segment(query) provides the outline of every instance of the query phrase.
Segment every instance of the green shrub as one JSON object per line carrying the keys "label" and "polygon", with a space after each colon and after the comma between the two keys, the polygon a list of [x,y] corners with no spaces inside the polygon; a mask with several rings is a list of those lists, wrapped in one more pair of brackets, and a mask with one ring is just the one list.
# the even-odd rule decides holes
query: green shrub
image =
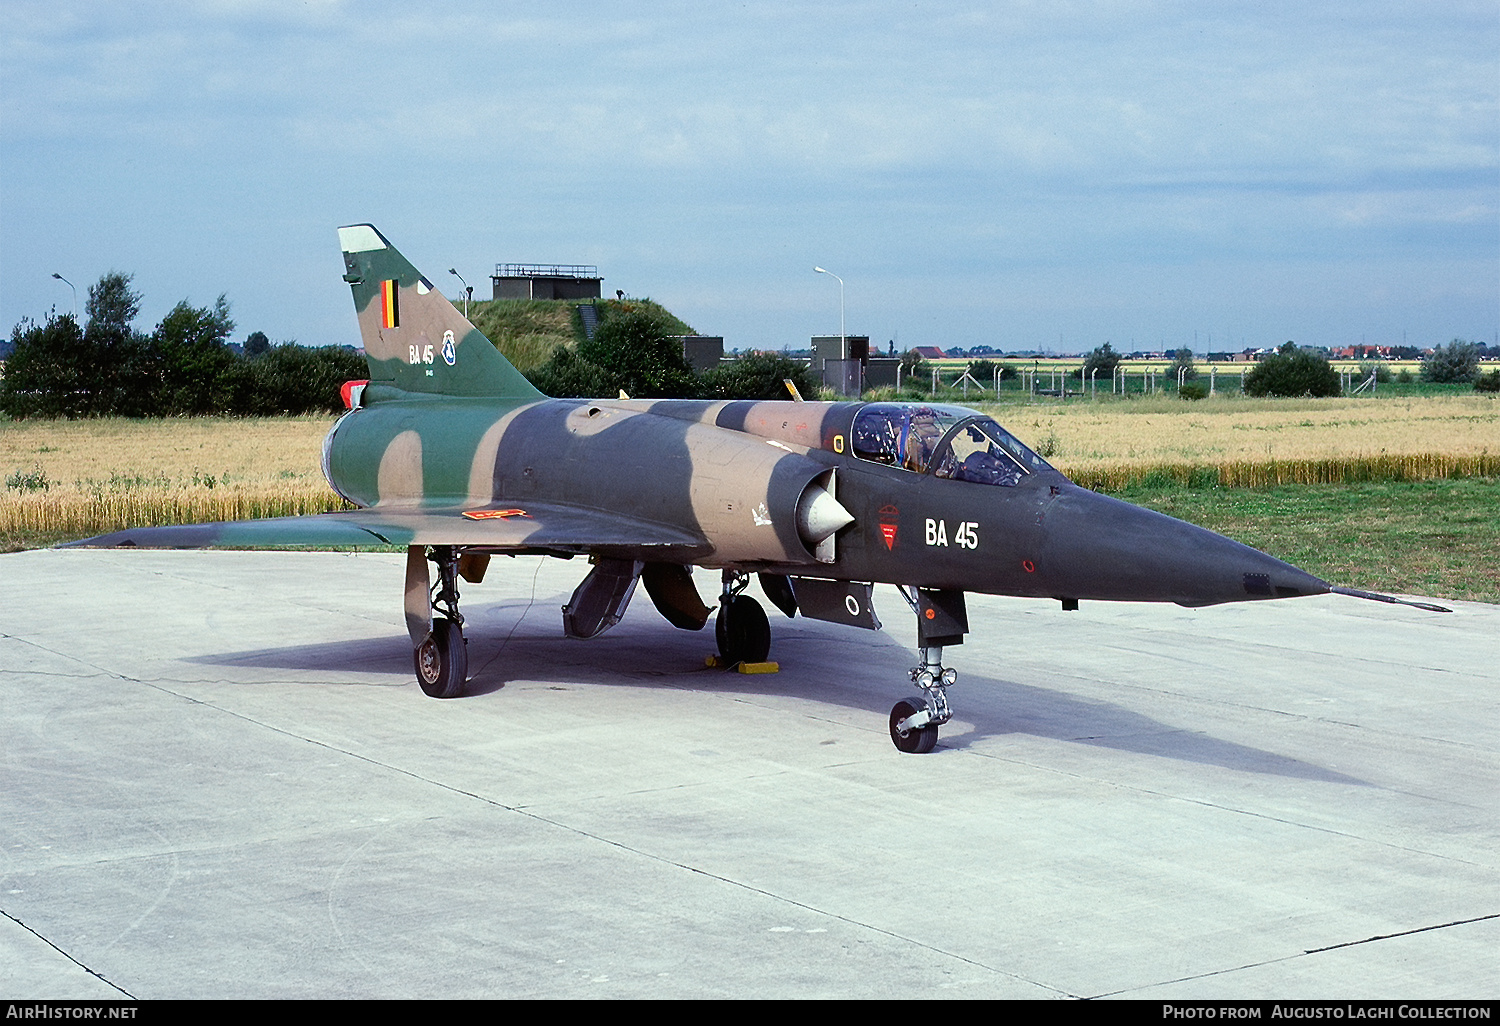
{"label": "green shrub", "polygon": [[6,478],[5,485],[7,489],[25,492],[30,491],[49,491],[50,483],[44,471],[39,465],[35,465],[30,471],[18,469]]}
{"label": "green shrub", "polygon": [[1107,342],[1089,353],[1085,360],[1083,368],[1083,377],[1092,375],[1095,379],[1112,377],[1117,369],[1121,358],[1119,354],[1114,351],[1111,343]]}
{"label": "green shrub", "polygon": [[1475,390],[1481,392],[1500,392],[1500,367],[1478,377],[1475,382]]}
{"label": "green shrub", "polygon": [[361,353],[341,346],[307,347],[290,342],[271,348],[260,357],[240,362],[231,413],[261,416],[289,414],[298,415],[319,412],[337,412],[342,409],[341,385],[345,382],[369,377],[368,364]]}
{"label": "green shrub", "polygon": [[1179,397],[1184,400],[1201,400],[1207,397],[1208,393],[1208,387],[1200,383],[1192,382],[1194,383],[1185,383],[1178,391]]}
{"label": "green shrub", "polygon": [[1245,378],[1245,392],[1250,396],[1313,397],[1332,397],[1341,395],[1341,386],[1338,373],[1333,369],[1326,358],[1298,349],[1293,342],[1287,342],[1275,353],[1262,360]]}
{"label": "green shrub", "polygon": [[1478,376],[1478,345],[1461,339],[1455,339],[1447,345],[1440,345],[1421,362],[1421,376],[1424,381],[1435,382],[1471,382]]}
{"label": "green shrub", "polygon": [[703,390],[708,398],[723,399],[777,400],[792,398],[783,382],[791,380],[803,398],[808,400],[817,394],[819,386],[808,365],[779,353],[757,353],[742,357],[706,373],[701,378]]}

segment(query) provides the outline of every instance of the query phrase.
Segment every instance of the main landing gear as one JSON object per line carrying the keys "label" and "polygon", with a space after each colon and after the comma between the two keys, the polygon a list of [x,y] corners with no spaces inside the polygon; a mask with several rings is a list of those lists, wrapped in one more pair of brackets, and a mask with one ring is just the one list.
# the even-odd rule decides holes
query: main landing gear
{"label": "main landing gear", "polygon": [[716,638],[720,656],[726,666],[732,666],[739,663],[764,663],[769,655],[771,638],[769,622],[762,606],[752,597],[742,594],[750,579],[748,574],[725,569],[716,623]]}
{"label": "main landing gear", "polygon": [[905,753],[922,754],[930,752],[936,744],[939,726],[952,718],[946,690],[957,681],[957,670],[941,666],[944,646],[961,644],[968,627],[963,592],[922,589],[901,589],[917,616],[919,647],[922,663],[910,671],[911,680],[922,692],[921,696],[900,700],[891,710],[889,724],[891,738],[897,749]]}
{"label": "main landing gear", "polygon": [[[466,641],[462,633],[463,617],[458,608],[459,593],[456,586],[460,560],[453,546],[436,546],[426,551],[422,546],[410,546],[408,552],[406,595],[406,619],[414,644],[414,666],[416,677],[424,693],[434,698],[452,698],[462,694],[467,674]],[[429,560],[438,567],[438,585],[433,591],[426,564]]]}

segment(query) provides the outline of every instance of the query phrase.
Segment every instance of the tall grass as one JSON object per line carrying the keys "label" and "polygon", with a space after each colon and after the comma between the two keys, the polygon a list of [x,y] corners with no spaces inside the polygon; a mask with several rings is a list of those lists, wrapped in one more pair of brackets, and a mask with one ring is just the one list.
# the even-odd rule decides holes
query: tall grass
{"label": "tall grass", "polygon": [[1096,491],[1117,492],[1132,487],[1213,487],[1265,488],[1289,484],[1341,484],[1421,481],[1450,478],[1500,477],[1500,453],[1461,454],[1416,453],[1303,459],[1237,460],[1208,465],[1197,463],[1157,463],[1140,466],[1088,466],[1069,468],[1068,475],[1078,484]]}
{"label": "tall grass", "polygon": [[470,320],[516,368],[524,372],[535,368],[546,362],[557,345],[571,345],[575,338],[574,323],[576,303],[568,301],[518,300],[475,301],[470,308]]}
{"label": "tall grass", "polygon": [[152,488],[106,492],[49,494],[45,492],[6,497],[0,504],[0,535],[83,537],[133,527],[306,515],[349,508],[347,503],[326,488],[303,488],[274,492]]}

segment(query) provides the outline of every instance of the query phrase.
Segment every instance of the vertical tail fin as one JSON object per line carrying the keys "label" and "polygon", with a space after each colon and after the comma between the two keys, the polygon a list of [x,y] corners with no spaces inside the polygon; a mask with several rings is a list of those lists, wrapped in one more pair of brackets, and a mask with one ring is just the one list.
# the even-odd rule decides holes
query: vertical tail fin
{"label": "vertical tail fin", "polygon": [[390,384],[404,391],[445,395],[538,399],[544,396],[424,277],[371,224],[345,226],[338,229],[346,271],[343,279],[351,286],[372,383]]}

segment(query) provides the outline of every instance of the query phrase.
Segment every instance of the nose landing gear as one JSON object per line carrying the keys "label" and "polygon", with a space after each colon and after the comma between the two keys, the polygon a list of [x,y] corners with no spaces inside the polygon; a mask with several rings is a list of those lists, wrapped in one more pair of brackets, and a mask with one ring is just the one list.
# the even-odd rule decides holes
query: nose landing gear
{"label": "nose landing gear", "polygon": [[923,663],[910,671],[911,681],[922,690],[921,696],[901,700],[892,708],[889,721],[891,739],[899,751],[914,754],[925,754],[933,750],[937,740],[939,726],[951,719],[951,711],[947,698],[947,688],[956,682],[957,670],[941,666],[944,646],[961,644],[968,626],[963,592],[922,589],[901,589],[917,616],[919,649]]}

